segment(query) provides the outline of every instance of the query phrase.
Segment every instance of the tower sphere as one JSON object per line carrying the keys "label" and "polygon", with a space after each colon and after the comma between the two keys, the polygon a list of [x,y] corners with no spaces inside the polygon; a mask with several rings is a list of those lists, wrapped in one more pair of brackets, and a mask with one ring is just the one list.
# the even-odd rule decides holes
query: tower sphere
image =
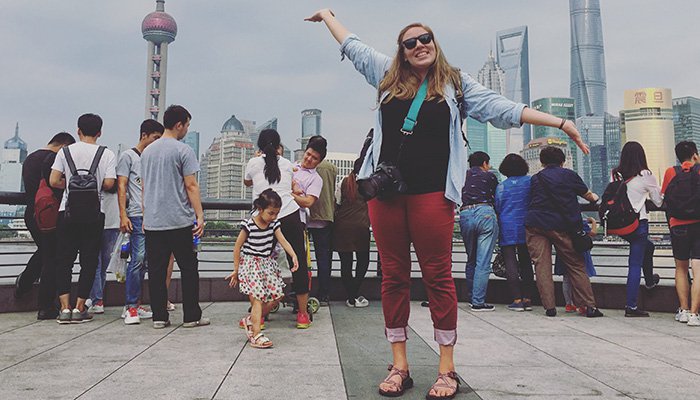
{"label": "tower sphere", "polygon": [[174,41],[177,33],[177,25],[173,17],[166,12],[156,11],[147,15],[142,22],[142,33],[145,40],[153,42],[157,44],[166,43],[170,43]]}

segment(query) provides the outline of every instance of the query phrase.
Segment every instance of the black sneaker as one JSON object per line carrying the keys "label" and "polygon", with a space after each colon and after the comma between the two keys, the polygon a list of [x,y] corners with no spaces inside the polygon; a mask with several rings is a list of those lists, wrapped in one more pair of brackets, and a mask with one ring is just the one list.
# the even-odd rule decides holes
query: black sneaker
{"label": "black sneaker", "polygon": [[557,313],[557,312],[556,308],[552,308],[550,309],[546,309],[545,313],[547,317],[556,317]]}
{"label": "black sneaker", "polygon": [[490,304],[484,303],[485,304],[478,305],[472,304],[471,306],[471,310],[475,312],[482,312],[495,311],[495,306]]}
{"label": "black sneaker", "polygon": [[37,316],[37,320],[49,320],[56,319],[58,316],[58,310],[54,308],[50,309],[43,309],[38,311]]}
{"label": "black sneaker", "polygon": [[650,316],[648,312],[635,308],[626,307],[625,310],[625,317],[648,317]]}
{"label": "black sneaker", "polygon": [[657,274],[653,274],[653,283],[650,285],[646,283],[645,284],[645,288],[648,290],[650,290],[656,287],[660,281],[660,276]]}
{"label": "black sneaker", "polygon": [[421,304],[422,307],[429,307],[429,302],[427,301],[422,301]]}
{"label": "black sneaker", "polygon": [[589,318],[603,317],[605,315],[596,307],[587,307],[586,313],[586,317]]}

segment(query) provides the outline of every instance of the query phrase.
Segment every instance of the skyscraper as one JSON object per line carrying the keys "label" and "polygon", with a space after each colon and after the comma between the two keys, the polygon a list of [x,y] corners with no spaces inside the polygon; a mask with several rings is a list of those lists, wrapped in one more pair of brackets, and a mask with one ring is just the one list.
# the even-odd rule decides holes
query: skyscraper
{"label": "skyscraper", "polygon": [[478,151],[489,152],[488,145],[488,135],[487,124],[478,121],[469,116],[466,121],[467,130],[466,131],[469,143],[469,152],[472,153]]}
{"label": "skyscraper", "polygon": [[[216,137],[208,149],[204,158],[203,169],[206,168],[206,172],[203,172],[202,177],[206,177],[206,193],[203,197],[222,199],[232,199],[236,200],[243,199],[252,200],[252,188],[245,187],[244,182],[245,165],[254,155],[256,149],[249,136],[245,133],[243,125],[235,116],[231,116],[222,126],[221,135]],[[217,211],[211,210],[206,212],[207,218],[222,219],[239,219],[245,217],[246,211]]]}
{"label": "skyscraper", "polygon": [[621,148],[621,141],[620,118],[605,112],[605,143],[607,167],[606,169],[608,173],[614,168],[619,165]]}
{"label": "skyscraper", "polygon": [[15,149],[19,150],[18,157],[18,162],[23,163],[26,158],[28,154],[27,144],[24,140],[19,137],[19,126],[17,121],[14,136],[6,141],[5,141],[4,145],[4,149]]}
{"label": "skyscraper", "polygon": [[576,109],[576,117],[595,115],[596,116],[603,116],[607,109],[607,97],[604,52],[602,25],[599,0],[569,0],[570,10],[571,67],[570,74],[570,96],[575,99]]}
{"label": "skyscraper", "polygon": [[165,13],[164,0],[156,0],[156,11],[149,14],[145,17],[142,23],[142,30],[143,38],[148,41],[147,66],[147,81],[145,114],[146,118],[151,118],[162,122],[163,113],[165,109],[166,84],[167,72],[168,44],[174,41],[177,33],[177,25],[173,17]]}
{"label": "skyscraper", "polygon": [[488,58],[484,65],[477,75],[477,81],[485,87],[492,90],[500,95],[504,95],[506,86],[505,83],[505,72],[497,63],[492,52],[489,52]]}
{"label": "skyscraper", "polygon": [[700,99],[693,97],[680,97],[672,100],[674,122],[675,142],[686,141],[693,141],[700,146]]}
{"label": "skyscraper", "polygon": [[607,153],[605,149],[605,116],[584,116],[576,119],[576,126],[582,136],[583,141],[589,146],[590,153],[587,157],[579,148],[572,149],[576,156],[578,170],[576,171],[594,193],[601,194],[608,182],[606,169],[607,167]]}
{"label": "skyscraper", "polygon": [[[538,99],[532,102],[532,108],[536,110],[551,114],[557,117],[570,120],[575,120],[575,107],[573,98],[559,97],[548,97]],[[576,144],[561,130],[555,127],[539,126],[533,126],[533,139],[548,138],[558,138],[567,142],[569,151],[572,155],[572,169],[578,172],[579,164]]]}
{"label": "skyscraper", "polygon": [[[480,145],[483,139],[483,147],[489,150],[478,149],[487,152],[491,158],[490,163],[496,170],[504,158],[510,151],[510,130],[505,130],[496,128],[489,124],[482,124],[477,121],[470,118],[467,122],[468,128],[471,127],[475,128],[475,133],[480,136],[475,142]],[[492,90],[500,95],[504,95],[506,87],[505,80],[505,72],[498,64],[495,59],[492,52],[490,52],[487,60],[482,68],[477,75],[477,81],[485,87]],[[522,147],[522,140],[517,140],[517,149],[513,151],[519,151]],[[478,151],[474,146],[471,151]]]}
{"label": "skyscraper", "polygon": [[300,148],[301,150],[305,149],[309,139],[312,136],[321,135],[321,115],[322,111],[318,109],[306,109],[301,112],[302,117],[301,126],[301,144]]}
{"label": "skyscraper", "polygon": [[634,141],[639,142],[645,150],[649,168],[654,175],[660,182],[663,177],[666,168],[675,164],[673,115],[671,90],[663,88],[644,88],[635,90],[625,90],[624,95],[624,109],[620,113],[620,123],[623,142]]}
{"label": "skyscraper", "polygon": [[[497,32],[496,49],[496,61],[505,73],[505,88],[504,95],[510,100],[530,105],[529,64],[528,35],[528,29],[526,25],[517,27]],[[530,125],[525,124],[520,128],[511,128],[509,131],[510,141],[515,148],[515,143],[519,141],[518,150],[520,150],[520,146],[529,143],[532,138]]]}
{"label": "skyscraper", "polygon": [[183,143],[184,143],[191,147],[195,154],[198,161],[200,157],[200,133],[196,131],[189,131],[183,139]]}

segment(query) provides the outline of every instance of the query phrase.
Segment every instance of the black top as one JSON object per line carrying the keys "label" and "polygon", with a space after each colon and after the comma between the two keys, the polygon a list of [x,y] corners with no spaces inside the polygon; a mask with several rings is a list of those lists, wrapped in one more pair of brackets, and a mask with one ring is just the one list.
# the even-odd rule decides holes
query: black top
{"label": "black top", "polygon": [[[585,195],[589,189],[578,174],[571,170],[556,166],[548,166],[532,177],[531,182],[531,195],[529,208],[524,225],[548,230],[565,231],[581,228],[580,208],[577,197]],[[546,184],[551,193],[551,198],[545,190],[542,181]],[[562,207],[558,207],[551,201],[552,197]],[[566,216],[562,216],[561,208],[566,212]]]}
{"label": "black top", "polygon": [[417,116],[417,122],[412,135],[408,136],[404,144],[400,161],[396,160],[403,135],[400,131],[413,99],[401,100],[394,98],[387,103],[381,105],[381,112],[383,137],[379,162],[391,161],[397,164],[404,180],[407,184],[408,188],[407,194],[422,194],[434,192],[444,192],[446,182],[450,149],[449,144],[450,112],[449,107],[443,98],[428,101],[424,101]]}
{"label": "black top", "polygon": [[491,171],[484,171],[479,167],[472,167],[467,172],[465,184],[462,190],[462,205],[470,205],[482,203],[487,203],[493,205],[495,201],[495,192],[498,185],[498,179]]}
{"label": "black top", "polygon": [[[22,171],[22,175],[26,195],[27,205],[25,212],[25,219],[33,217],[34,211],[34,199],[39,186],[40,180],[42,176],[46,179],[47,183],[51,172],[51,168],[57,154],[52,151],[47,149],[40,149],[28,155],[23,164]],[[62,190],[54,190],[54,195],[60,199],[62,195]]]}

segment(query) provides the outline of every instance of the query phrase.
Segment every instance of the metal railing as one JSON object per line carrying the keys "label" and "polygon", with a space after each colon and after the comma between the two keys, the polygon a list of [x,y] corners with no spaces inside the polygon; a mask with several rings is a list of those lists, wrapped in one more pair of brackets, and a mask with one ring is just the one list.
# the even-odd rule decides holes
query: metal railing
{"label": "metal railing", "polygon": [[[232,268],[233,257],[232,252],[238,229],[234,226],[230,228],[220,229],[207,229],[203,241],[203,250],[199,256],[200,266],[199,270],[203,277],[223,277],[229,273]],[[624,284],[627,274],[628,246],[626,242],[609,242],[597,241],[592,254],[597,273],[593,281]],[[0,240],[0,285],[12,283],[36,249],[30,237]],[[674,277],[674,262],[669,246],[662,245],[658,247],[654,257],[656,273],[660,275],[662,284],[672,285]],[[464,277],[464,267],[466,263],[466,252],[459,234],[458,216],[453,241],[452,270],[455,277]],[[203,199],[203,209],[209,210],[247,211],[251,209],[251,201],[245,200]],[[21,205],[25,204],[24,193],[14,192],[0,192],[0,204]],[[369,272],[377,274],[377,251],[372,237]],[[412,250],[412,276],[419,277],[420,271],[415,252]],[[332,272],[334,276],[339,276],[340,268],[339,258],[333,257]],[[598,210],[595,204],[582,205],[582,211],[590,212]],[[0,232],[21,232],[23,229],[2,227]],[[312,241],[311,258],[315,266],[315,259]],[[240,221],[229,219],[221,222],[236,223]],[[4,219],[20,219],[23,217],[0,217]],[[649,206],[650,211],[659,211],[659,208]],[[179,275],[177,269],[173,274],[176,279]],[[107,279],[114,279],[113,275],[109,274]],[[78,272],[74,270],[73,275],[77,276]],[[493,276],[492,279],[501,279]]]}

